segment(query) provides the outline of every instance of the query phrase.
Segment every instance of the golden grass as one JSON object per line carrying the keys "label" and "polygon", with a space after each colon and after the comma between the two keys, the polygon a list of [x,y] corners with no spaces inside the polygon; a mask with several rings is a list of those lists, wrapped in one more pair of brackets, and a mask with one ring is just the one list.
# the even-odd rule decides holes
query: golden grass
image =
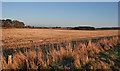
{"label": "golden grass", "polygon": [[22,47],[23,49],[23,45],[25,47],[29,47],[33,46],[31,44],[37,45],[49,43],[56,43],[68,41],[75,40],[87,39],[101,37],[109,36],[113,36],[118,35],[118,30],[96,30],[92,31],[88,30],[63,30],[47,29],[2,29],[2,46],[5,48],[20,48]]}
{"label": "golden grass", "polygon": [[[85,39],[97,38],[102,37],[110,36],[114,36],[118,35],[118,30],[96,30],[92,31],[82,30],[64,30],[46,29],[2,29],[2,43],[3,51],[5,50],[12,49],[16,50],[15,53],[13,53],[13,62],[10,66],[6,61],[6,56],[3,56],[2,59],[2,68],[5,69],[68,69],[72,68],[79,69],[84,68],[88,65],[90,64],[92,65],[87,67],[93,69],[100,68],[104,68],[102,69],[109,68],[111,67],[109,66],[111,65],[115,65],[115,63],[111,61],[110,65],[108,65],[102,61],[96,62],[95,64],[96,58],[99,59],[97,56],[99,53],[105,51],[105,50],[114,49],[114,46],[118,44],[117,43],[118,37],[112,38],[110,40],[106,39],[99,40],[98,42],[94,43],[90,39],[88,45],[84,44],[86,43],[78,43],[75,45],[74,46],[74,50],[71,45],[72,44],[67,45],[66,48],[62,47],[62,45],[60,45],[60,50],[56,50],[52,45],[52,49],[42,50],[47,48],[42,47],[43,49],[40,48],[40,45],[43,44],[51,43],[52,44],[57,43],[58,44],[62,42]],[[19,53],[17,49],[21,49],[19,48],[30,48],[30,49],[23,52],[19,51]],[[112,59],[113,58],[115,57],[111,55]],[[31,47],[34,47],[34,50],[32,50],[33,48]],[[35,50],[36,48],[37,50],[37,51]],[[119,42],[120,44],[120,41]],[[58,46],[57,47],[58,49]],[[92,62],[94,63],[91,63]]]}
{"label": "golden grass", "polygon": [[[72,69],[70,68],[80,69],[86,67],[86,66],[90,68],[91,69],[110,69],[110,65],[107,64],[102,61],[95,62],[96,58],[99,60],[99,58],[97,56],[99,53],[105,51],[105,50],[114,49],[115,45],[117,45],[118,41],[118,37],[114,37],[116,38],[111,38],[110,40],[106,39],[100,40],[98,42],[94,43],[91,42],[91,39],[88,44],[89,45],[85,45],[85,43],[77,44],[73,50],[72,47],[69,43],[69,45],[65,47],[67,48],[61,47],[60,46],[60,50],[56,50],[54,47],[53,49],[48,51],[47,49],[44,53],[39,47],[38,50],[38,51],[33,50],[25,51],[24,53],[20,52],[17,52],[13,54],[13,63],[10,65],[7,64],[5,60],[5,59],[4,55],[2,60],[3,64],[3,66],[2,64],[3,69]],[[115,65],[114,64],[111,60],[111,65]],[[91,66],[87,66],[87,64],[91,64]],[[90,63],[93,62],[92,64]]]}

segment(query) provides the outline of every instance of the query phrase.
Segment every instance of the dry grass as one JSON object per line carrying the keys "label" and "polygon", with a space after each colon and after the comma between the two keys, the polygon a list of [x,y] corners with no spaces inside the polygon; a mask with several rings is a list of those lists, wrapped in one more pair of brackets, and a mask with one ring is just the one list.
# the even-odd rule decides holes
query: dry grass
{"label": "dry grass", "polygon": [[[69,43],[69,45],[65,47],[67,48],[61,47],[60,46],[60,50],[56,50],[54,47],[52,50],[47,49],[49,50],[42,51],[39,47],[37,50],[37,51],[33,50],[25,51],[24,53],[20,52],[17,52],[13,54],[13,63],[10,65],[7,64],[5,60],[5,58],[3,55],[3,69],[79,69],[83,68],[96,69],[110,69],[110,66],[114,66],[115,64],[111,60],[107,59],[107,60],[111,61],[110,64],[106,63],[103,61],[102,61],[98,59],[102,59],[97,56],[100,52],[102,52],[110,49],[114,49],[115,45],[117,45],[118,41],[118,37],[114,37],[116,38],[112,38],[109,40],[107,39],[99,40],[99,42],[93,43],[92,44],[91,39],[88,44],[87,46],[85,43],[77,44],[73,50],[72,47]],[[101,58],[104,60],[106,59]],[[97,63],[96,61],[97,59]]]}
{"label": "dry grass", "polygon": [[[118,37],[112,38],[110,40],[106,39],[99,40],[98,42],[93,43],[90,39],[88,45],[84,44],[86,43],[76,43],[76,45],[74,45],[74,49],[73,50],[73,46],[70,44],[64,47],[64,46],[59,43],[63,42],[76,40],[87,39],[102,37],[110,36],[114,36],[118,35],[118,30],[100,30],[94,31],[68,30],[64,30],[46,29],[2,29],[2,43],[3,51],[8,50],[14,50],[14,52],[8,51],[3,53],[12,53],[13,57],[13,63],[9,65],[6,60],[6,55],[2,57],[2,68],[5,69],[75,69],[88,68],[92,69],[101,68],[105,69],[106,68],[110,68],[110,66],[114,66],[115,64],[114,62],[108,59],[101,58],[104,60],[109,60],[110,62],[110,64],[105,63],[99,59],[97,55],[101,52],[103,52],[110,49],[114,49],[114,48],[117,44]],[[57,48],[61,48],[56,50],[52,44],[51,47],[47,48],[43,46],[41,49],[40,46],[42,44],[46,44],[48,43],[53,44],[58,43],[56,44],[60,44],[60,46],[57,45]],[[20,48],[21,48],[26,50],[21,51]],[[112,58],[114,58],[114,55],[111,55]],[[26,49],[24,48],[29,48],[31,49]],[[96,59],[98,59],[97,62],[96,61],[95,63]],[[100,66],[97,66],[98,65]]]}
{"label": "dry grass", "polygon": [[29,47],[33,46],[31,44],[37,45],[49,43],[57,43],[67,41],[76,40],[87,39],[101,37],[109,36],[113,36],[118,35],[118,30],[97,30],[91,31],[87,30],[89,31],[85,30],[63,30],[47,29],[2,29],[2,46],[5,48],[20,48],[22,47],[23,49],[23,45],[25,47]]}

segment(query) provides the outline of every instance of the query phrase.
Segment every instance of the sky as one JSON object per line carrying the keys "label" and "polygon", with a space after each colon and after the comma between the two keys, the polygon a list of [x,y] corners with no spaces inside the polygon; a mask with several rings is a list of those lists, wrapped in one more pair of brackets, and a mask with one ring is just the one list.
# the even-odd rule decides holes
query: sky
{"label": "sky", "polygon": [[116,2],[3,2],[2,5],[2,17],[3,19],[7,19],[18,20],[23,22],[27,25],[36,26],[41,26],[54,27],[56,26],[65,27],[84,26],[102,27],[113,27],[118,26],[118,3]]}
{"label": "sky", "polygon": [[120,0],[1,0],[4,2],[116,2],[120,1]]}

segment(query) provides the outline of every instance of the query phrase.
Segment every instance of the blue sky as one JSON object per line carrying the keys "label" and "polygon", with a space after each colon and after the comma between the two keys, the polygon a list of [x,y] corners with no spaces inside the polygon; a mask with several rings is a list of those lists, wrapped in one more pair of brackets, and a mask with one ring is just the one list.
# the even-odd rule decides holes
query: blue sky
{"label": "blue sky", "polygon": [[3,2],[2,5],[2,18],[5,19],[7,18],[15,20],[23,21],[26,25],[39,26],[59,26],[63,27],[74,26],[90,26],[99,27],[114,26],[118,26],[118,3],[116,2]]}
{"label": "blue sky", "polygon": [[1,0],[4,2],[118,2],[120,0]]}

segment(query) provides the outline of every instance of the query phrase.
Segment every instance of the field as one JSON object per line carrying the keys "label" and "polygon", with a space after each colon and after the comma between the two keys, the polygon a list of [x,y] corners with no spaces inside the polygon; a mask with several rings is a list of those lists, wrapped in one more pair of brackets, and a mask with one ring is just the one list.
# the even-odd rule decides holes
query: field
{"label": "field", "polygon": [[31,43],[42,43],[40,44],[48,43],[52,43],[61,42],[75,40],[86,39],[95,38],[109,36],[114,36],[118,35],[118,30],[100,30],[94,31],[78,30],[62,30],[46,29],[3,29],[2,32],[2,45],[5,46],[3,45],[7,46],[8,44],[8,46],[12,45],[21,44],[23,43],[24,44],[33,42]]}
{"label": "field", "polygon": [[[119,62],[119,58],[117,50],[119,49],[118,32],[118,30],[70,30],[50,29],[2,29],[2,41],[3,53],[2,64],[3,62],[2,68],[5,69],[22,69],[20,68],[27,69],[87,69],[115,69],[115,68],[119,69],[119,64],[116,63]],[[7,58],[8,55],[12,55],[12,63],[9,65]]]}

